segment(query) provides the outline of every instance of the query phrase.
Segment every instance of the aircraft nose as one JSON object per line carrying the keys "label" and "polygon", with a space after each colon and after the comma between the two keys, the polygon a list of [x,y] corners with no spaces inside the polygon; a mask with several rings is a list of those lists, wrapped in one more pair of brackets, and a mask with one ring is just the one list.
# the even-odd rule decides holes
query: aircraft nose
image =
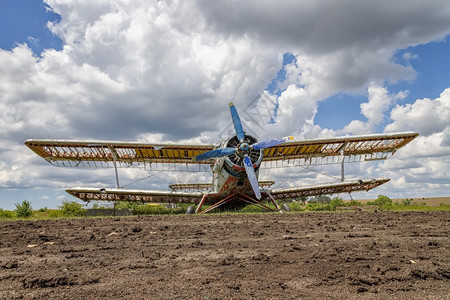
{"label": "aircraft nose", "polygon": [[249,145],[246,143],[242,143],[239,147],[240,150],[243,151],[248,151],[249,149]]}

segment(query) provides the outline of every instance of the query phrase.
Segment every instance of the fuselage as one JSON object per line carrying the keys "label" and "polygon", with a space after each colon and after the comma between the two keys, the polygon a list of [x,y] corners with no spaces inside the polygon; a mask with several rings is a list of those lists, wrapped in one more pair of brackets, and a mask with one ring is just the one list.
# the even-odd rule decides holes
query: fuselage
{"label": "fuselage", "polygon": [[252,144],[257,142],[256,138],[249,135],[245,135],[245,142],[238,142],[236,135],[221,143],[219,147],[225,148],[226,147],[233,147],[240,146],[240,144],[244,144],[242,148],[247,151],[238,151],[234,154],[216,159],[213,169],[213,187],[211,192],[215,193],[222,198],[236,193],[245,194],[251,196],[255,196],[246,173],[242,160],[243,154],[246,153],[250,156],[256,176],[258,179],[259,171],[259,167],[263,157],[263,151],[261,150],[246,149],[246,144]]}

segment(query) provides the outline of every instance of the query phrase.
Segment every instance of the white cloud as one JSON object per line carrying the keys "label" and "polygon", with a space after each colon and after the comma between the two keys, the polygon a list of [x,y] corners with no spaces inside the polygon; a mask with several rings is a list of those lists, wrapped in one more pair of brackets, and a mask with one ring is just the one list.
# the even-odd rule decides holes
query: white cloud
{"label": "white cloud", "polygon": [[397,105],[391,112],[391,119],[394,121],[386,127],[386,131],[399,131],[414,130],[419,132],[424,135],[430,135],[434,133],[442,132],[446,129],[450,128],[450,88],[448,88],[441,93],[439,98],[433,99],[426,98],[416,100],[413,104]]}
{"label": "white cloud", "polygon": [[413,104],[397,105],[391,112],[392,123],[386,126],[385,132],[413,130],[419,132],[420,136],[397,153],[394,157],[379,165],[379,171],[388,175],[394,178],[392,185],[399,192],[405,192],[406,187],[408,194],[433,194],[446,195],[450,186],[450,155],[450,145],[448,142],[450,138],[450,125],[449,121],[450,113],[450,88],[446,88],[437,99],[417,99]]}
{"label": "white cloud", "polygon": [[402,99],[406,96],[407,92],[403,91],[390,96],[386,88],[375,83],[371,83],[368,89],[368,102],[363,103],[360,105],[361,109],[361,113],[368,121],[353,120],[338,133],[341,134],[367,134],[375,131],[376,126],[380,125],[385,118],[386,113],[395,100]]}

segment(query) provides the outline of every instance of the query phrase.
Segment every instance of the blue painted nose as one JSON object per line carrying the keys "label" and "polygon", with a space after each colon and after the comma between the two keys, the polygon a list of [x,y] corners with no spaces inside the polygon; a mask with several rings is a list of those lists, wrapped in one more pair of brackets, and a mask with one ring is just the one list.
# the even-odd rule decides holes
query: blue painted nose
{"label": "blue painted nose", "polygon": [[240,150],[243,151],[248,151],[249,149],[249,145],[246,143],[242,143],[239,147]]}

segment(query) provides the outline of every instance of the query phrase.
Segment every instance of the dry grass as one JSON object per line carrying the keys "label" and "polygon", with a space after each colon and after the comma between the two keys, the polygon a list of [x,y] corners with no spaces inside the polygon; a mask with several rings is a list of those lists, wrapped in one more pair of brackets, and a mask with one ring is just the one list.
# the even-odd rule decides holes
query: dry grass
{"label": "dry grass", "polygon": [[[422,205],[424,202],[426,206],[434,207],[438,207],[442,203],[448,205],[450,205],[450,197],[425,197],[421,198],[392,198],[393,202],[400,203],[402,203],[404,200],[409,199],[418,204]],[[361,199],[363,200],[358,200],[365,204],[365,203],[370,202],[376,200],[374,199]]]}

